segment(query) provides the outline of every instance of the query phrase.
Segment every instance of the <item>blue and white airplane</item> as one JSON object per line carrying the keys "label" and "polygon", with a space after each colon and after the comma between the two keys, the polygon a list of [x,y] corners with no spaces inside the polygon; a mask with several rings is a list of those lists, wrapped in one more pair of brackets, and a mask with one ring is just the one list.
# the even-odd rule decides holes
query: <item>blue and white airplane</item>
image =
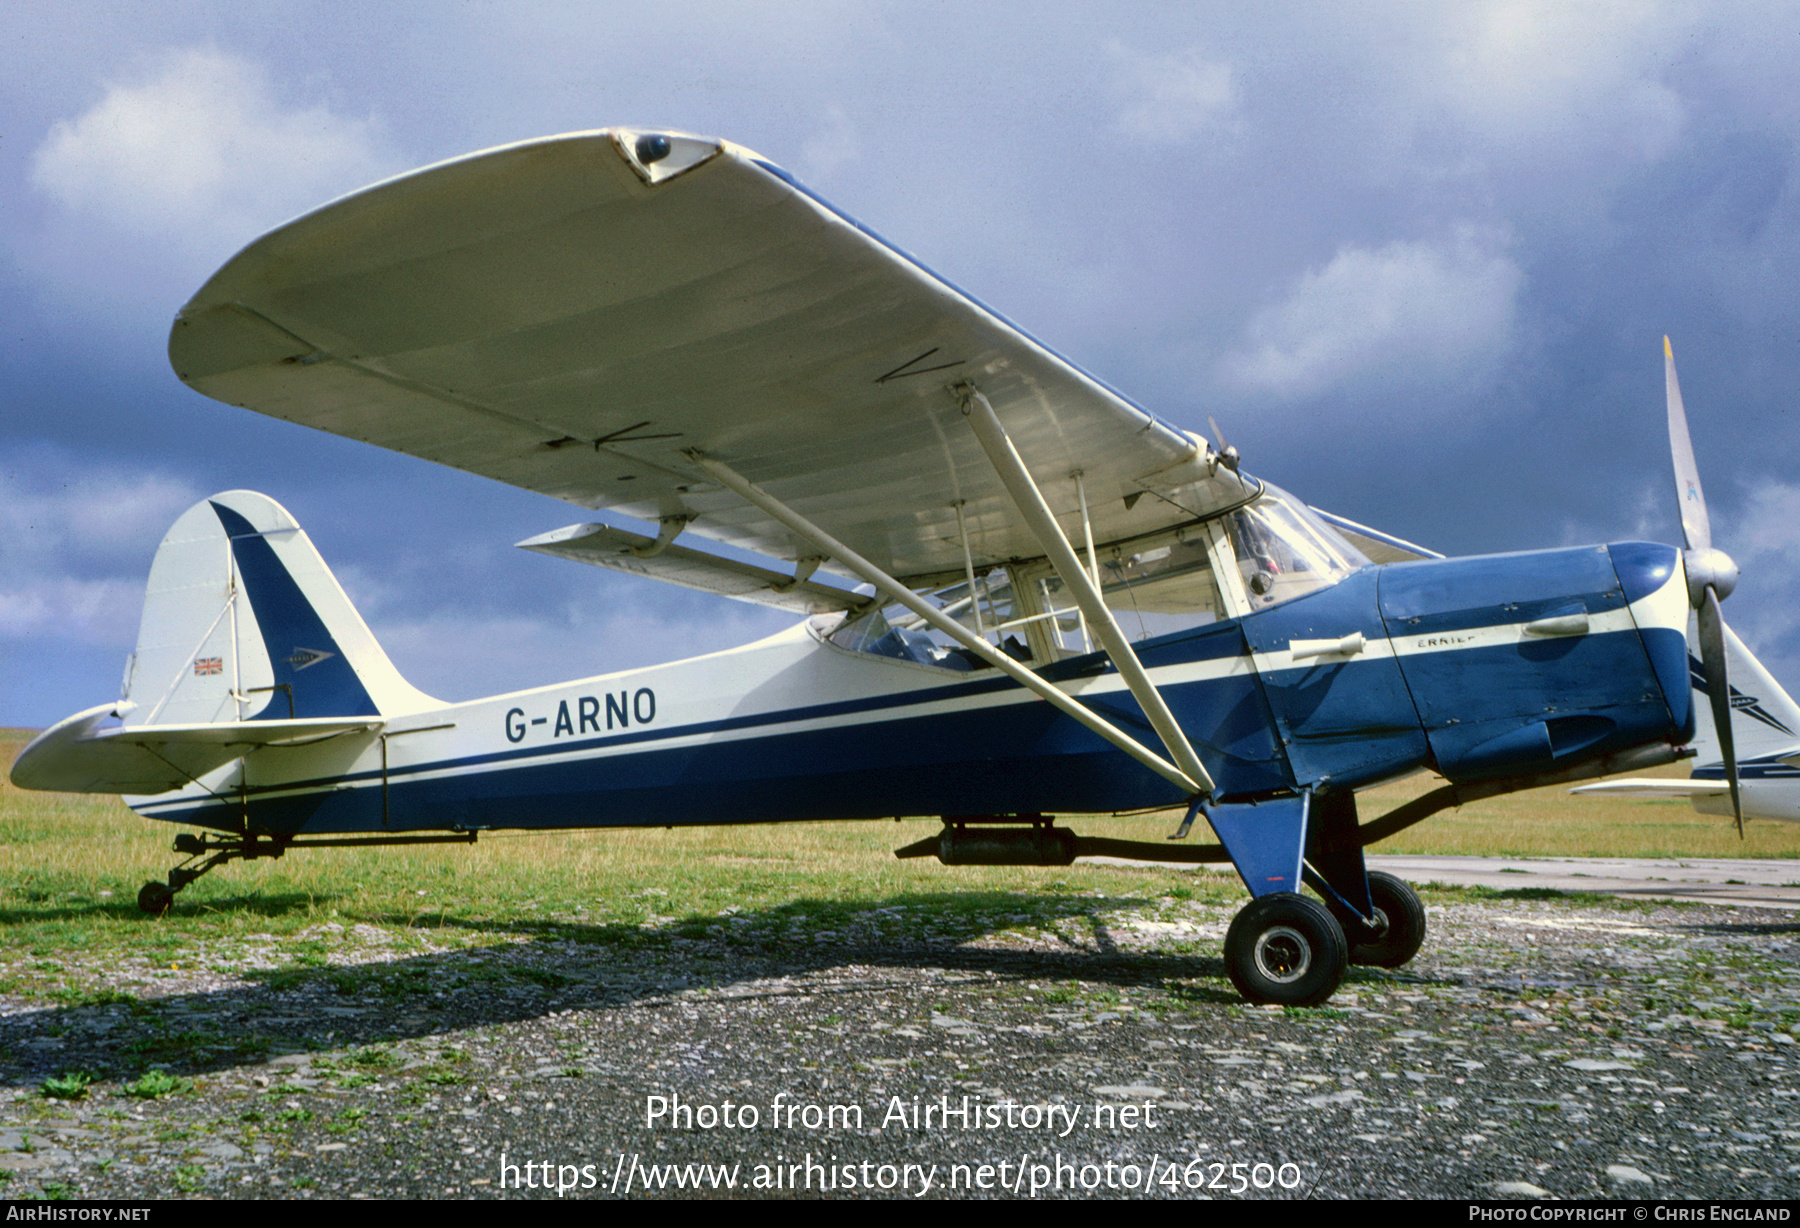
{"label": "blue and white airplane", "polygon": [[[1237,453],[1140,409],[743,147],[683,135],[610,129],[531,141],[432,166],[340,199],[259,239],[224,266],[178,314],[169,345],[175,372],[204,395],[642,521],[643,531],[585,522],[520,543],[529,549],[789,609],[805,619],[788,632],[729,652],[454,705],[431,699],[402,680],[288,511],[255,492],[224,492],[184,513],[159,548],[122,698],[68,718],[28,745],[11,772],[20,787],[122,793],[139,814],[204,829],[176,840],[190,860],[139,896],[150,912],[215,864],[323,843],[472,839],[480,831],[943,815],[942,834],[901,854],[1052,865],[1099,850],[1232,862],[1254,897],[1231,925],[1225,960],[1238,989],[1255,1002],[1316,1003],[1332,994],[1350,961],[1398,967],[1419,950],[1426,918],[1409,887],[1364,867],[1363,846],[1446,806],[1495,793],[1672,762],[1694,730],[1684,630],[1691,608],[1713,618],[1736,569],[1692,528],[1687,550],[1638,542],[1449,560],[1330,516],[1239,470]],[[1220,844],[1198,849],[1076,837],[1049,817],[1162,807],[1205,815]],[[1451,783],[1389,815],[1358,825],[1356,791],[1428,768]],[[1683,507],[1705,518],[1688,448]]]}

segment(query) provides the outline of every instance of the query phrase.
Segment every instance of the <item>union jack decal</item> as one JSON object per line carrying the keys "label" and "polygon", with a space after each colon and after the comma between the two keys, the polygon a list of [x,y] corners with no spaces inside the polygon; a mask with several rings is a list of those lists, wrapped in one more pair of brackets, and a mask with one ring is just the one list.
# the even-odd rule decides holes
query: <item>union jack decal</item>
{"label": "union jack decal", "polygon": [[217,675],[222,674],[222,657],[204,657],[194,659],[194,673],[198,676]]}

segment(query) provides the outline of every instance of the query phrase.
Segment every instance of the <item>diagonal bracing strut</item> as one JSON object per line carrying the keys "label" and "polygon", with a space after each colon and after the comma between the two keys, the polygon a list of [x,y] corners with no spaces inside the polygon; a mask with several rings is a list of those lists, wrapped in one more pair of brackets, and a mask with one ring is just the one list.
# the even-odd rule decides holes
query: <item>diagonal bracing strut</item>
{"label": "diagonal bracing strut", "polygon": [[694,449],[684,454],[702,470],[896,602],[980,657],[1190,795],[1211,792],[1212,782],[1195,758],[1195,772],[1184,771],[1116,726],[943,613],[898,580],[753,483],[727,465]]}
{"label": "diagonal bracing strut", "polygon": [[1211,792],[1212,782],[1189,741],[1151,680],[1090,576],[1081,563],[986,397],[972,385],[964,384],[956,388],[964,414],[1015,505],[1106,652],[1174,760],[1187,776],[1204,783],[1203,792]]}

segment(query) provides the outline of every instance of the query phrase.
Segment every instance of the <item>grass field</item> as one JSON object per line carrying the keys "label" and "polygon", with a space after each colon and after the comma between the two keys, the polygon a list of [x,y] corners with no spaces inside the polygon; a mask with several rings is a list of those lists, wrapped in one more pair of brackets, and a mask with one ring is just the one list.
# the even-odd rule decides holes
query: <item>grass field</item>
{"label": "grass field", "polygon": [[[139,819],[112,797],[27,793],[0,780],[0,954],[10,969],[0,991],[68,993],[54,972],[58,953],[128,953],[162,960],[203,959],[210,940],[316,932],[321,923],[375,927],[401,940],[430,930],[434,945],[578,932],[589,940],[631,943],[738,925],[775,935],[826,934],[843,923],[877,936],[890,920],[937,938],[1053,923],[1107,899],[1159,897],[1236,899],[1242,888],[1226,875],[1080,864],[1068,868],[945,867],[930,859],[897,861],[891,850],[937,831],[936,819],[483,836],[477,846],[305,851],[277,860],[227,864],[184,891],[168,919],[149,919],[135,907],[138,888],[176,864],[173,826]],[[1728,821],[1696,815],[1685,803],[1586,801],[1557,788],[1502,797],[1440,815],[1380,845],[1381,851],[1489,855],[1800,857],[1800,827],[1757,821],[1741,843]],[[1158,814],[1119,819],[1071,817],[1065,823],[1082,833],[1160,841],[1177,816]],[[1365,794],[1365,821],[1437,783],[1421,778]],[[29,733],[0,731],[0,757],[9,765]]]}

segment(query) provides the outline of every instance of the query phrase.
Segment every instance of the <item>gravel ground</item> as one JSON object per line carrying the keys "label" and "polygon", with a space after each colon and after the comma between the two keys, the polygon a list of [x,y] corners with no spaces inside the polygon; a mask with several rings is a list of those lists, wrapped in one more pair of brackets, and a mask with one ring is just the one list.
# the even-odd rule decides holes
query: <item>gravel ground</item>
{"label": "gravel ground", "polygon": [[904,940],[848,928],[750,940],[727,923],[692,938],[657,932],[641,945],[595,940],[575,924],[485,946],[397,949],[392,932],[323,926],[331,963],[305,975],[271,975],[273,938],[209,950],[199,970],[134,964],[100,968],[63,956],[71,982],[99,977],[120,999],[62,1007],[0,999],[0,1194],[108,1197],[463,1197],[566,1196],[836,1193],[1075,1196],[1772,1198],[1800,1194],[1800,1109],[1793,1075],[1800,1007],[1795,918],[1787,913],[1706,906],[1551,900],[1432,903],[1426,951],[1404,972],[1357,970],[1325,1009],[1247,1008],[1231,992],[1216,955],[1233,907],[1166,898],[1076,912],[1049,926],[998,917],[974,940],[934,936],[925,908]]}

